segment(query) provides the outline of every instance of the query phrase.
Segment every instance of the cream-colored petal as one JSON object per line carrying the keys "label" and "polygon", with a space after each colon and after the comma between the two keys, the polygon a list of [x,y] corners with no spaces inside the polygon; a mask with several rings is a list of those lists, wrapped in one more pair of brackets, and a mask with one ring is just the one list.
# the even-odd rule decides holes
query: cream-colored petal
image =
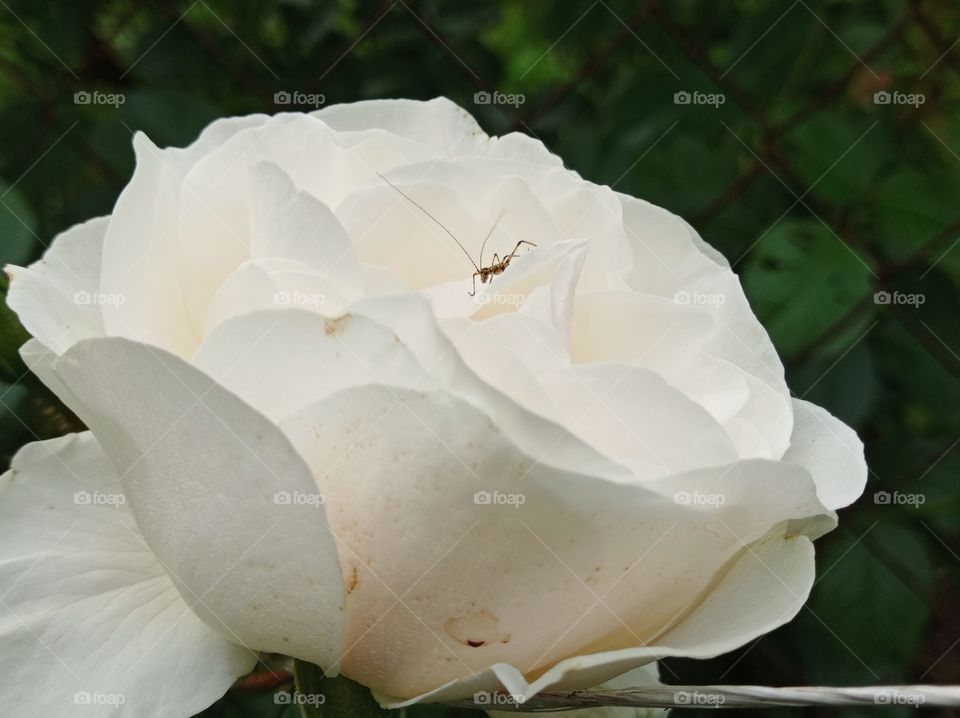
{"label": "cream-colored petal", "polygon": [[33,337],[44,343],[52,351],[60,353],[80,339],[104,335],[103,311],[112,312],[118,303],[126,300],[124,295],[109,296],[100,294],[100,267],[103,240],[110,217],[100,217],[74,226],[56,237],[42,258],[27,268],[8,266],[6,270],[11,281],[7,302]]}
{"label": "cream-colored petal", "polygon": [[704,242],[687,222],[666,210],[639,199],[617,193],[623,215],[623,226],[631,247],[632,267],[626,281],[632,290],[655,295],[696,306],[712,316],[713,326],[702,342],[702,351],[740,369],[752,384],[750,399],[741,412],[740,420],[754,426],[733,430],[741,434],[748,454],[751,444],[769,448],[765,455],[778,458],[787,447],[792,427],[792,417],[783,366],[769,337],[749,306],[739,280],[724,257]]}
{"label": "cream-colored petal", "polygon": [[302,262],[323,279],[333,284],[342,296],[356,298],[362,294],[362,281],[359,264],[350,238],[329,207],[319,200],[296,187],[290,176],[275,164],[264,162],[251,169],[252,203],[250,210],[251,232],[251,251],[254,258],[279,258]]}
{"label": "cream-colored petal", "polygon": [[280,309],[295,309],[314,312],[326,316],[335,316],[344,311],[349,301],[340,291],[338,284],[321,276],[304,263],[292,260],[278,259],[259,259],[244,262],[220,286],[210,302],[205,325],[204,338],[197,350],[207,341],[207,337],[222,324],[237,317],[261,310]]}
{"label": "cream-colored petal", "polygon": [[697,607],[675,628],[647,646],[584,655],[564,660],[535,680],[529,680],[515,667],[505,663],[497,664],[466,678],[454,681],[411,699],[404,699],[380,695],[380,701],[385,707],[396,708],[420,702],[441,702],[469,697],[479,691],[506,690],[519,700],[525,700],[542,691],[551,689],[568,690],[588,688],[663,657],[711,658],[734,649],[786,623],[798,613],[809,594],[815,575],[813,542],[805,536],[786,538],[774,532],[771,536],[747,546]]}
{"label": "cream-colored petal", "polygon": [[487,136],[470,114],[446,98],[440,97],[427,101],[400,99],[371,100],[349,103],[342,103],[323,108],[312,114],[336,130],[343,132],[382,129],[406,139],[412,140],[440,155],[468,153],[486,144]]}
{"label": "cream-colored petal", "polygon": [[430,304],[423,296],[404,295],[391,297],[369,298],[353,304],[352,312],[370,318],[391,329],[412,353],[423,368],[439,385],[484,411],[499,428],[511,436],[512,440],[529,455],[537,457],[541,463],[563,470],[575,471],[628,483],[632,477],[627,469],[599,453],[550,418],[526,407],[494,385],[486,382],[460,356],[453,342],[439,327]]}
{"label": "cream-colored petal", "polygon": [[[749,544],[760,539],[779,523],[823,513],[812,481],[800,467],[763,461],[741,462],[632,486],[546,466],[518,449],[513,436],[469,403],[446,394],[395,393],[377,385],[340,391],[285,421],[282,426],[312,469],[330,507],[333,530],[338,539],[348,591],[343,673],[386,695],[412,696],[503,662],[515,665],[526,675],[536,676],[570,655],[631,648],[660,637],[703,601],[725,567]],[[403,541],[387,541],[371,526],[388,526]]]}
{"label": "cream-colored petal", "polygon": [[[206,308],[195,306],[196,288],[191,282],[198,267],[213,275],[230,271],[231,257],[210,256],[208,238],[190,231],[191,214],[185,210],[200,203],[196,192],[186,192],[183,185],[188,174],[211,153],[220,151],[238,136],[254,132],[268,120],[261,114],[213,122],[188,148],[157,148],[143,133],[136,133],[133,143],[136,156],[135,172],[117,201],[103,243],[103,257],[100,278],[100,291],[107,296],[124,296],[124,302],[113,311],[104,313],[104,326],[108,336],[124,336],[151,343],[183,356],[189,354],[197,342]],[[182,253],[182,247],[192,248],[196,255],[207,259],[207,263],[186,261],[191,255]]]}
{"label": "cream-colored petal", "polygon": [[[577,278],[587,250],[586,242],[572,240],[551,244],[542,248],[510,244],[508,251],[516,250],[516,255],[501,274],[490,277],[485,284],[480,277],[462,276],[448,282],[424,288],[423,294],[431,299],[437,316],[441,318],[454,318],[469,317],[475,321],[484,321],[498,315],[522,310],[529,315],[550,322],[563,332],[567,332],[572,315],[573,299]],[[496,261],[503,261],[502,255]]]}
{"label": "cream-colored petal", "polygon": [[52,368],[78,400],[78,414],[92,430],[121,474],[124,492],[147,542],[167,568],[184,599],[202,598],[195,611],[211,628],[254,649],[281,652],[329,667],[338,655],[343,621],[344,589],[335,545],[327,527],[326,513],[308,467],[273,423],[195,368],[169,353],[124,339],[90,339],[73,346]]}
{"label": "cream-colored petal", "polygon": [[358,257],[366,263],[390,268],[400,274],[410,287],[420,289],[461,278],[468,282],[475,269],[481,243],[496,217],[480,218],[473,215],[453,189],[434,182],[396,183],[388,172],[385,176],[394,186],[375,176],[372,184],[348,197],[336,210],[337,217],[352,238]]}
{"label": "cream-colored petal", "polygon": [[410,351],[391,330],[363,316],[326,317],[318,313],[295,308],[248,313],[222,323],[208,335],[192,362],[224,388],[234,393],[274,422],[341,389],[366,384],[383,384],[400,393],[409,388],[429,389],[436,386]]}
{"label": "cream-colored petal", "polygon": [[138,133],[134,138],[136,166],[133,176],[120,195],[105,235],[100,290],[105,294],[124,297],[124,303],[103,316],[106,335],[124,336],[147,342],[181,354],[189,352],[197,338],[189,319],[187,301],[180,283],[181,269],[176,249],[179,224],[181,174],[187,170],[169,155],[165,156],[144,134]]}
{"label": "cream-colored petal", "polygon": [[838,509],[853,503],[862,493],[866,484],[868,471],[864,456],[863,445],[855,431],[821,407],[796,398],[793,402],[794,416],[794,426],[790,446],[782,460],[799,464],[807,469],[816,483],[819,496],[824,505],[831,509]]}
{"label": "cream-colored petal", "polygon": [[131,718],[189,718],[212,703],[256,663],[257,655],[206,626],[193,612],[146,543],[128,507],[119,477],[91,434],[85,433],[28,445],[14,457],[12,470],[0,479],[0,665],[4,677],[0,689],[4,715],[21,718],[43,715]]}
{"label": "cream-colored petal", "polygon": [[733,463],[740,457],[736,448],[720,424],[702,407],[668,384],[661,376],[645,368],[599,363],[560,368],[539,377],[539,383],[561,412],[562,424],[617,462],[629,465],[638,480],[660,477],[694,469]]}
{"label": "cream-colored petal", "polygon": [[727,362],[720,361],[704,352],[703,345],[713,330],[713,320],[709,313],[699,307],[681,305],[664,298],[632,292],[613,291],[591,293],[577,297],[571,339],[571,355],[575,363],[602,362],[617,362],[649,369],[663,376],[666,381],[706,408],[719,422],[724,423],[739,413],[749,399],[749,385],[743,373]]}

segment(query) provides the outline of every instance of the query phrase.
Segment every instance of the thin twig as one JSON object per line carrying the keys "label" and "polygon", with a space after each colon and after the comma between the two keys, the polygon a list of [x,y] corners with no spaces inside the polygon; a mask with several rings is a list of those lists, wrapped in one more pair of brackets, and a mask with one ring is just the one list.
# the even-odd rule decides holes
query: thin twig
{"label": "thin twig", "polygon": [[518,712],[533,712],[571,710],[593,707],[659,707],[762,708],[774,706],[840,706],[859,705],[924,707],[960,707],[960,686],[940,686],[918,685],[850,687],[783,687],[718,685],[714,686],[664,686],[611,690],[598,690],[542,693],[519,705],[506,693],[478,693],[474,699],[450,703],[455,706]]}

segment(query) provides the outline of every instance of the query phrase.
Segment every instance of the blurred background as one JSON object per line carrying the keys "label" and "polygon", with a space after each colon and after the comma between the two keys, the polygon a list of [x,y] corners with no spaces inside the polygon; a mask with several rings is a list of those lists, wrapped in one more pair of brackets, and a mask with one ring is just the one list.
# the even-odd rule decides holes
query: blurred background
{"label": "blurred background", "polygon": [[[911,682],[960,684],[960,246],[960,5],[936,0],[718,0],[537,2],[304,0],[0,1],[0,262],[22,264],[37,258],[57,233],[85,218],[108,213],[132,170],[131,134],[142,129],[159,145],[185,145],[214,117],[255,112],[275,112],[367,98],[448,96],[472,113],[491,134],[517,130],[536,136],[586,178],[658,203],[685,217],[732,262],[783,358],[793,394],[823,405],[856,428],[866,443],[871,475],[865,496],[841,515],[840,528],[818,543],[818,579],[808,606],[787,626],[733,653],[710,661],[666,661],[660,671],[668,683],[867,684]],[[10,313],[0,313],[0,452],[4,466],[21,444],[80,427],[20,365],[15,350],[25,336]],[[204,717],[294,717],[297,709],[275,705],[270,683],[259,678],[239,685]],[[770,715],[906,715],[911,707],[835,711],[765,710]],[[409,716],[482,715],[426,707]],[[930,715],[959,716],[960,710],[934,710]]]}

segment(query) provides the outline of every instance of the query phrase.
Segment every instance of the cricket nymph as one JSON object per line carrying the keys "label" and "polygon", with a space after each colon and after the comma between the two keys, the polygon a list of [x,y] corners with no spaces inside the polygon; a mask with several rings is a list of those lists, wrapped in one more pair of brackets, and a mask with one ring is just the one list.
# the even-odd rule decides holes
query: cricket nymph
{"label": "cricket nymph", "polygon": [[486,284],[494,276],[501,274],[509,267],[510,263],[515,256],[519,248],[522,244],[526,244],[536,247],[535,243],[525,240],[519,240],[511,253],[500,260],[497,253],[494,253],[492,263],[487,267],[482,266],[482,258],[483,248],[481,248],[480,258],[481,266],[477,267],[475,263],[476,272],[473,275],[473,290],[467,293],[471,296],[475,296],[476,292],[476,277],[480,277],[481,284]]}
{"label": "cricket nymph", "polygon": [[469,259],[474,268],[472,291],[467,294],[472,297],[476,295],[476,278],[480,278],[481,284],[487,284],[493,277],[501,274],[509,267],[512,260],[517,256],[517,252],[521,245],[526,244],[536,248],[536,243],[525,240],[518,241],[510,254],[501,259],[498,254],[494,253],[491,263],[487,266],[483,266],[482,258],[484,249],[487,242],[496,229],[504,214],[502,210],[486,235],[481,246],[478,263],[474,261],[462,243],[438,220],[422,206],[411,198],[383,175],[378,172],[378,176],[409,202],[419,209],[453,239]]}

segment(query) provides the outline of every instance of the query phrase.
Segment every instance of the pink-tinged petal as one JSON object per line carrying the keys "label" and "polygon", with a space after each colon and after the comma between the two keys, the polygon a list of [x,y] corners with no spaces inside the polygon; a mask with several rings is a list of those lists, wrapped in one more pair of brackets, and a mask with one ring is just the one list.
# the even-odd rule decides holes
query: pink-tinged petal
{"label": "pink-tinged petal", "polygon": [[813,542],[805,536],[786,537],[775,533],[769,537],[745,546],[741,554],[720,575],[716,584],[689,615],[673,629],[646,646],[582,655],[564,660],[540,676],[527,678],[515,666],[499,663],[468,677],[456,680],[411,699],[406,699],[380,694],[379,700],[384,707],[397,708],[421,702],[441,702],[469,697],[478,691],[504,690],[519,700],[527,700],[541,691],[587,689],[663,657],[711,658],[734,649],[785,624],[800,611],[812,587],[815,575]]}
{"label": "pink-tinged petal", "polygon": [[[809,476],[798,466],[757,460],[710,468],[641,484],[625,484],[551,467],[518,449],[513,436],[471,403],[444,393],[394,392],[378,385],[344,390],[289,418],[282,425],[312,469],[321,491],[328,497],[333,532],[337,536],[349,592],[342,672],[388,696],[410,697],[505,662],[526,676],[538,676],[569,656],[631,649],[656,641],[691,616],[748,547],[789,522],[825,513]],[[368,527],[387,525],[402,539],[402,551]],[[708,632],[699,639],[705,646],[720,639]]]}

